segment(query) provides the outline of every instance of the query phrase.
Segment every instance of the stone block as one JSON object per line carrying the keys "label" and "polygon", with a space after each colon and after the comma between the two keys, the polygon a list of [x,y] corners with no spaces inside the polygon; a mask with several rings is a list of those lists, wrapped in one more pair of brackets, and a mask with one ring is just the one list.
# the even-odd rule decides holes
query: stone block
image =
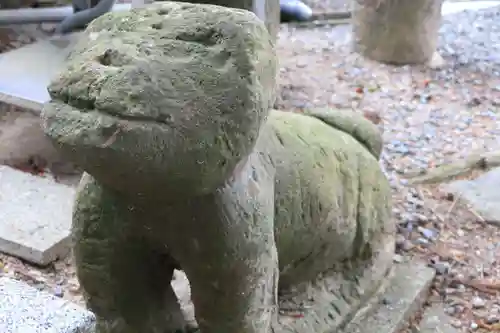
{"label": "stone block", "polygon": [[396,265],[394,269],[394,274],[388,282],[387,287],[379,296],[378,303],[373,305],[365,311],[361,310],[359,314],[341,333],[397,333],[414,313],[419,310],[426,298],[431,283],[435,275],[435,271],[427,266],[423,263],[415,262],[409,262]]}
{"label": "stone block", "polygon": [[95,333],[95,318],[92,313],[70,302],[36,289],[23,282],[4,277],[0,279],[0,332],[5,333]]}
{"label": "stone block", "polygon": [[36,264],[45,265],[67,254],[70,248],[70,234],[74,189],[68,186],[56,183],[50,179],[39,177],[4,166],[0,166],[0,252],[15,256]]}

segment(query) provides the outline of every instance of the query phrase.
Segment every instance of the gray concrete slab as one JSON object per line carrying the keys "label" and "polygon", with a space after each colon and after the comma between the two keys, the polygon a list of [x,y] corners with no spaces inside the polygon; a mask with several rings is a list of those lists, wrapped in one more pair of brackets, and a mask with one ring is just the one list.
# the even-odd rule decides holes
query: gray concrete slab
{"label": "gray concrete slab", "polygon": [[[0,10],[0,26],[19,24],[36,24],[46,22],[54,23],[56,22],[60,22],[73,13],[73,9],[72,6],[54,6],[54,1],[50,1],[44,5],[48,5],[50,2],[50,7],[26,8],[4,9]],[[130,10],[131,4],[115,4],[112,9],[114,11],[121,11]]]}
{"label": "gray concrete slab", "polygon": [[461,180],[452,182],[441,186],[442,190],[447,193],[451,193],[470,204],[484,219],[492,222],[499,221],[498,225],[500,226],[500,168],[495,168],[472,180]]}
{"label": "gray concrete slab", "polygon": [[74,191],[72,187],[56,183],[50,179],[39,177],[4,166],[0,166],[0,252],[15,256],[40,265],[45,265],[67,254],[70,248],[70,231]]}
{"label": "gray concrete slab", "polygon": [[95,318],[92,313],[70,302],[36,289],[30,286],[25,283],[4,277],[0,279],[0,332],[5,333],[95,333]]}
{"label": "gray concrete slab", "polygon": [[74,33],[63,36],[46,39],[34,43],[0,55],[0,101],[16,106],[39,112],[46,101],[50,100],[47,90],[47,87],[52,78],[62,69],[66,58],[78,39],[79,33]]}
{"label": "gray concrete slab", "polygon": [[433,304],[425,310],[421,321],[419,325],[420,333],[458,333],[459,331],[451,325],[450,321],[450,317],[444,312],[443,304]]}
{"label": "gray concrete slab", "polygon": [[385,291],[380,294],[378,303],[368,310],[362,315],[355,318],[341,333],[395,333],[399,331],[415,311],[419,310],[426,298],[431,283],[435,275],[435,271],[427,266],[423,263],[415,262],[409,262],[396,265],[392,279],[388,280],[388,285]]}

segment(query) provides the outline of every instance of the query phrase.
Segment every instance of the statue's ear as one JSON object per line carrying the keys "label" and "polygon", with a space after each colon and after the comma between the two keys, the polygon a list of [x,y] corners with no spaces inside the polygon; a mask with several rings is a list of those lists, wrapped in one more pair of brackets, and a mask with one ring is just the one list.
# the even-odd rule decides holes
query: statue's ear
{"label": "statue's ear", "polygon": [[339,109],[322,108],[318,109],[305,110],[304,114],[314,117],[321,120],[334,128],[350,135],[363,145],[376,159],[379,159],[382,150],[383,144],[382,136],[380,131],[376,125],[362,115],[350,109]]}

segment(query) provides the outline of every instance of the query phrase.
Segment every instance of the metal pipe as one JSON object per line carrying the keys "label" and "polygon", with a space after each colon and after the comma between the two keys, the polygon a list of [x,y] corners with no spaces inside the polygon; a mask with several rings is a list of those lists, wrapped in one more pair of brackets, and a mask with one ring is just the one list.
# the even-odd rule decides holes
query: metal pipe
{"label": "metal pipe", "polygon": [[[4,25],[19,24],[41,23],[48,22],[56,23],[60,22],[69,16],[73,14],[73,10],[72,6],[64,6],[60,7],[38,8],[5,9],[0,9],[0,26]],[[121,11],[130,10],[131,6],[130,4],[114,4],[112,11]]]}

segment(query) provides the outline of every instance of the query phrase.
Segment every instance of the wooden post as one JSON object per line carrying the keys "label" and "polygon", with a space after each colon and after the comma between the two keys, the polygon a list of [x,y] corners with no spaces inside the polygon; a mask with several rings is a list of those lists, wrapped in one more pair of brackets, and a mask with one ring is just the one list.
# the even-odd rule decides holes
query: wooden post
{"label": "wooden post", "polygon": [[386,63],[398,65],[430,63],[437,48],[438,34],[441,22],[441,9],[443,0],[353,0],[353,34],[354,50],[370,59]]}

